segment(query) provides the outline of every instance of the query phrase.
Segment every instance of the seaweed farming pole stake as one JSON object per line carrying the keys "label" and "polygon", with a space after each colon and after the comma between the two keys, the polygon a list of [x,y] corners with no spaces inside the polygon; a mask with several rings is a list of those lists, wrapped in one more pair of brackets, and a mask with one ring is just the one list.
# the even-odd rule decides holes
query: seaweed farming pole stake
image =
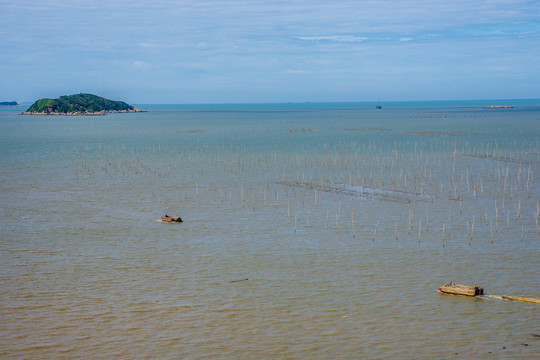
{"label": "seaweed farming pole stake", "polygon": [[492,225],[492,221],[490,218],[489,222],[490,230],[491,240],[491,244],[493,244],[493,230]]}
{"label": "seaweed farming pole stake", "polygon": [[521,242],[523,241],[524,233],[524,229],[523,218],[521,218]]}
{"label": "seaweed farming pole stake", "polygon": [[537,209],[535,218],[536,224],[537,232],[540,236],[540,229],[539,225],[540,215],[540,201],[537,201]]}
{"label": "seaweed farming pole stake", "polygon": [[494,202],[495,214],[495,231],[498,232],[498,211],[497,206],[497,202],[496,198]]}
{"label": "seaweed farming pole stake", "polygon": [[328,228],[329,222],[329,204],[327,207],[326,225],[327,229]]}
{"label": "seaweed farming pole stake", "polygon": [[528,192],[532,186],[533,182],[533,177],[531,173],[531,169],[530,165],[528,169],[527,180],[527,184],[526,186]]}
{"label": "seaweed farming pole stake", "polygon": [[372,242],[374,242],[376,235],[379,222],[379,219],[376,224],[372,240]]}
{"label": "seaweed farming pole stake", "polygon": [[288,223],[290,223],[290,202],[288,198],[287,203],[287,213]]}
{"label": "seaweed farming pole stake", "polygon": [[409,221],[408,232],[410,236],[410,231],[411,231],[413,227],[414,217],[414,210],[410,209],[412,210],[409,210]]}
{"label": "seaweed farming pole stake", "polygon": [[418,243],[420,243],[421,237],[421,230],[422,220],[420,219],[419,218],[418,234]]}
{"label": "seaweed farming pole stake", "polygon": [[339,201],[338,206],[338,212],[336,216],[336,226],[337,230],[339,228],[340,214],[341,203]]}
{"label": "seaweed farming pole stake", "polygon": [[445,225],[443,222],[442,237],[442,245],[444,249],[445,232]]}
{"label": "seaweed farming pole stake", "polygon": [[355,238],[355,232],[354,215],[354,208],[352,208],[351,211],[351,216],[352,226],[353,234],[353,238]]}
{"label": "seaweed farming pole stake", "polygon": [[469,246],[471,245],[471,241],[472,241],[474,234],[474,230],[475,218],[473,215],[472,223],[472,227],[469,239]]}

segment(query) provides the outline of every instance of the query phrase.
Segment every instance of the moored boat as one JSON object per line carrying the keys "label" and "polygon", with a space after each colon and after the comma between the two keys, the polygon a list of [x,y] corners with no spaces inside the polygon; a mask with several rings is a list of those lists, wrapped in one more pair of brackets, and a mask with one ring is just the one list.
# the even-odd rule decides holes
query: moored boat
{"label": "moored boat", "polygon": [[179,217],[175,217],[166,215],[161,217],[161,221],[168,222],[183,222],[182,218],[178,216]]}
{"label": "moored boat", "polygon": [[438,290],[444,293],[458,295],[472,296],[483,295],[484,289],[480,287],[476,286],[469,286],[457,284],[453,283],[455,282],[451,282],[447,284],[438,288]]}

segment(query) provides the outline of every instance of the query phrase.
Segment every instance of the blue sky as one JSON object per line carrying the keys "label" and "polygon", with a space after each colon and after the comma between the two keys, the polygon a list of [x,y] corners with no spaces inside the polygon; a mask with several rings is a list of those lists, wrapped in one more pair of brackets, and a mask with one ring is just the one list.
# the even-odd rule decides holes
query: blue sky
{"label": "blue sky", "polygon": [[285,0],[199,0],[0,0],[0,101],[34,101],[39,98],[86,92],[132,103],[241,103],[264,102],[346,101],[499,99],[540,98],[540,1],[510,0]]}

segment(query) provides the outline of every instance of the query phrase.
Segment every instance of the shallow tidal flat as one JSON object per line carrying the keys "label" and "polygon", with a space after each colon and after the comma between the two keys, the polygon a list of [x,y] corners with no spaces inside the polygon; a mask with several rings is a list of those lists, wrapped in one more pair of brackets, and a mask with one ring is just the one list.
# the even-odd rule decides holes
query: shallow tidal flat
{"label": "shallow tidal flat", "polygon": [[[41,117],[2,117],[0,145],[4,156],[0,197],[2,202],[0,321],[8,325],[0,330],[0,357],[13,359],[34,358],[305,358],[324,359],[393,358],[533,359],[540,351],[538,305],[500,300],[500,294],[540,298],[539,155],[537,111],[494,113],[478,109],[446,108],[377,110],[362,108],[320,108],[314,104],[300,109],[257,107],[210,109],[150,107],[148,113],[108,115],[78,122],[59,116],[40,124]],[[485,287],[487,296],[471,298],[439,294],[436,288],[450,281]],[[163,213],[184,218],[181,224],[161,223]]]}
{"label": "shallow tidal flat", "polygon": [[[409,238],[412,230],[421,242],[423,234],[429,242],[433,232],[438,232],[440,242],[456,237],[453,242],[464,241],[466,246],[471,246],[476,234],[478,240],[487,238],[491,244],[500,236],[503,242],[508,236],[524,241],[526,227],[537,234],[529,239],[538,238],[539,203],[535,183],[539,159],[536,153],[536,144],[526,145],[527,149],[500,151],[474,148],[467,144],[458,149],[455,141],[444,141],[448,151],[418,149],[414,152],[397,148],[393,149],[387,155],[379,154],[375,144],[364,145],[350,143],[324,154],[311,155],[306,153],[287,154],[269,153],[242,154],[243,150],[219,148],[212,154],[203,148],[199,153],[191,149],[187,152],[161,145],[139,152],[120,148],[102,149],[92,159],[81,155],[80,164],[74,164],[75,176],[82,178],[111,175],[169,180],[180,169],[188,169],[191,189],[183,198],[198,204],[206,202],[218,206],[264,211],[267,206],[286,209],[286,216],[279,221],[281,225],[293,222],[305,231],[316,223],[334,227],[336,231],[349,232],[372,224],[371,218],[366,224],[362,224],[362,216],[354,217],[354,210],[360,211],[371,206],[393,206],[385,202],[399,202],[407,206],[394,222],[389,221],[387,211],[382,211],[375,223],[398,230],[396,237]],[[119,160],[130,156],[132,161]],[[426,207],[426,213],[416,209]],[[438,214],[442,207],[447,212]]]}

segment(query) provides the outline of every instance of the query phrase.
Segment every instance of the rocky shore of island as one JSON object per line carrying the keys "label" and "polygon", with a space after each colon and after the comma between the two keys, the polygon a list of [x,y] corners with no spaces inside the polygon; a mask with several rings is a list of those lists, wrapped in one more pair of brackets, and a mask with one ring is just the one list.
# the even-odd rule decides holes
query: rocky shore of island
{"label": "rocky shore of island", "polygon": [[148,112],[144,110],[134,107],[133,106],[133,109],[121,110],[110,110],[106,111],[104,110],[92,112],[87,112],[89,111],[83,112],[82,111],[76,112],[64,112],[66,113],[60,112],[47,111],[37,112],[23,112],[19,115],[46,115],[69,116],[103,116],[110,113],[127,113]]}

